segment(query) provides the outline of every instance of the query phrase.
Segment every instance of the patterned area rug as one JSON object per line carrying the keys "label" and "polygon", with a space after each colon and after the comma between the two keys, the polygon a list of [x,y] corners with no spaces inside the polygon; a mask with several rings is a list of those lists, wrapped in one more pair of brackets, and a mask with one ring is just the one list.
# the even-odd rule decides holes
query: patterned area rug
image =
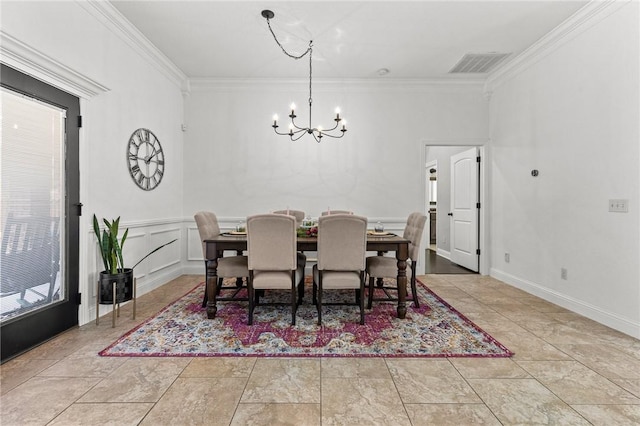
{"label": "patterned area rug", "polygon": [[[323,299],[323,325],[318,327],[316,307],[311,304],[311,286],[307,285],[304,302],[298,309],[296,326],[292,327],[290,306],[259,305],[254,312],[254,326],[247,326],[247,302],[219,302],[216,319],[208,320],[201,304],[204,288],[204,282],[140,325],[128,332],[100,353],[101,356],[183,356],[196,357],[219,356],[244,356],[371,357],[510,357],[513,353],[453,308],[418,280],[419,309],[414,307],[408,296],[406,320],[396,318],[396,302],[374,302],[372,310],[365,310],[365,326],[359,325],[359,307],[346,305],[324,306],[324,302],[355,301],[354,290],[342,292],[327,291]],[[260,302],[288,301],[290,292],[267,292]]]}

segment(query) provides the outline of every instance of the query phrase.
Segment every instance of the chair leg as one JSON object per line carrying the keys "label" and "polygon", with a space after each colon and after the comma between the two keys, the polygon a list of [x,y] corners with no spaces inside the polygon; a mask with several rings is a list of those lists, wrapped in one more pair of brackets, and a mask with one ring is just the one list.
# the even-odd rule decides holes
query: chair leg
{"label": "chair leg", "polygon": [[252,325],[253,323],[254,298],[255,297],[252,280],[253,279],[252,272],[251,270],[247,288],[248,294],[249,309],[248,310],[248,325]]}
{"label": "chair leg", "polygon": [[304,285],[304,277],[301,283],[298,283],[298,299],[297,304],[299,305],[303,303],[304,294],[305,290]]}
{"label": "chair leg", "polygon": [[223,278],[219,277],[217,281],[216,294],[218,297],[220,294],[223,283]]}
{"label": "chair leg", "polygon": [[[208,300],[208,293],[205,284],[205,289],[202,304],[202,308],[205,308],[207,304]],[[205,261],[205,283],[208,283],[208,277],[209,279],[208,270],[208,265],[206,259]]]}
{"label": "chair leg", "polygon": [[369,287],[368,302],[367,307],[368,309],[372,309],[373,296],[374,292],[374,284],[375,278],[371,276],[369,278]]}
{"label": "chair leg", "polygon": [[322,278],[320,278],[318,286],[317,299],[317,303],[318,321],[318,325],[321,326],[322,324]]}
{"label": "chair leg", "polygon": [[291,285],[292,283],[291,292],[291,302],[292,322],[291,321],[292,326],[294,326],[296,321],[296,311],[297,305],[296,300],[297,302],[296,288],[295,271],[292,272]]}
{"label": "chair leg", "polygon": [[411,286],[414,305],[415,309],[420,307],[418,299],[417,291],[416,278],[416,263],[412,261],[411,272],[412,270],[411,282]]}
{"label": "chair leg", "polygon": [[361,296],[359,300],[360,314],[360,325],[364,325],[364,294],[363,296],[364,290],[364,286],[365,278],[363,274],[361,277],[361,283],[359,291],[361,294]]}
{"label": "chair leg", "polygon": [[313,284],[312,293],[312,304],[316,306],[317,306],[317,292],[318,290],[316,282],[314,280]]}

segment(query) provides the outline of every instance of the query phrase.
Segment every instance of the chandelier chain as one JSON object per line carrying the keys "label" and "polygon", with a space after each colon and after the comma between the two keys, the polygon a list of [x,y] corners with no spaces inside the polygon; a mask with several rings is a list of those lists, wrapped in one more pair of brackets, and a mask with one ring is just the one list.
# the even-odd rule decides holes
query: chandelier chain
{"label": "chandelier chain", "polygon": [[312,45],[313,41],[311,41],[310,40],[308,49],[302,54],[298,56],[292,54],[286,51],[286,50],[278,40],[274,32],[271,27],[269,18],[267,18],[268,27],[273,37],[277,44],[285,54],[291,58],[295,59],[297,60],[302,58],[312,51]]}

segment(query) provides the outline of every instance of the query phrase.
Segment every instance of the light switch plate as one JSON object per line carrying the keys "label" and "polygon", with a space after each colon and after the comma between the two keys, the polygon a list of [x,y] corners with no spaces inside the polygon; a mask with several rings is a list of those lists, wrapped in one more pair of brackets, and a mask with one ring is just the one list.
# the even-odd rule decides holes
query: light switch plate
{"label": "light switch plate", "polygon": [[609,202],[609,212],[621,212],[625,213],[628,212],[628,205],[629,201],[626,199],[610,199]]}

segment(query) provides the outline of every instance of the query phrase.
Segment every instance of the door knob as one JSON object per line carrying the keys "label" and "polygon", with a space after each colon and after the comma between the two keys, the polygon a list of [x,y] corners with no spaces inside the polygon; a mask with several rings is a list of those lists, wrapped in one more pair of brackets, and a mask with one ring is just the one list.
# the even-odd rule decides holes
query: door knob
{"label": "door knob", "polygon": [[449,211],[448,216],[453,216],[453,214],[454,213],[450,212]]}

